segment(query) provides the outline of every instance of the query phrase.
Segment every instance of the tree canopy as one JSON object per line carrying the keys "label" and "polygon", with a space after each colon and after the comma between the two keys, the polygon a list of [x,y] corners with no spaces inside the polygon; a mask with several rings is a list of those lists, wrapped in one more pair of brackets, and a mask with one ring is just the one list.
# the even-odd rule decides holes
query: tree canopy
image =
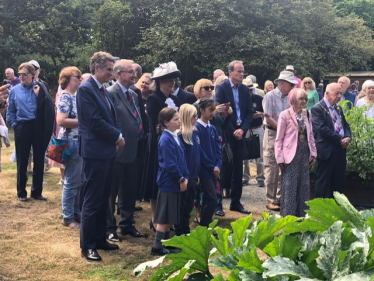
{"label": "tree canopy", "polygon": [[353,70],[366,70],[372,68],[374,45],[372,36],[374,27],[374,0],[230,0],[165,0],[68,0],[64,1],[50,0],[13,0],[0,3],[0,61],[2,76],[6,67],[16,68],[21,63],[35,58],[41,64],[43,77],[52,85],[56,86],[58,73],[64,66],[75,65],[84,72],[88,71],[88,61],[93,52],[101,50],[109,52],[115,56],[134,60],[142,65],[144,70],[151,71],[160,63],[172,60],[176,62],[182,73],[183,84],[187,85],[201,78],[211,78],[214,69],[221,68],[226,71],[228,63],[233,59],[243,60],[247,74],[255,74],[261,83],[268,79],[274,79],[287,64],[294,65],[300,77],[311,76],[318,79],[329,72],[341,72]]}

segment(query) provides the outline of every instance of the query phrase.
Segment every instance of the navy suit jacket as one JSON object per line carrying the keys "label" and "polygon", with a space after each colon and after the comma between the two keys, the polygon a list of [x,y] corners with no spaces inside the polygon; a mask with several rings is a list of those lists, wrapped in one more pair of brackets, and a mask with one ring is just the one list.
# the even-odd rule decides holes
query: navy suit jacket
{"label": "navy suit jacket", "polygon": [[185,103],[191,104],[195,103],[197,99],[196,98],[194,94],[183,90],[184,89],[179,88],[178,90],[177,97],[178,97],[180,101],[180,105],[187,104]]}
{"label": "navy suit jacket", "polygon": [[[216,86],[216,91],[215,98],[218,103],[221,104],[230,102],[230,106],[231,106],[233,110],[227,130],[231,136],[236,129],[237,118],[237,114],[232,88],[229,80],[226,81],[221,83]],[[254,112],[252,104],[252,100],[251,100],[248,87],[240,83],[238,86],[239,96],[239,101],[240,111],[242,123],[240,127],[244,132],[244,135],[250,127],[252,120],[253,114]]]}
{"label": "navy suit jacket", "polygon": [[[79,153],[83,158],[98,159],[110,159],[115,157],[116,151],[116,142],[118,139],[121,132],[120,127],[114,107],[113,103],[106,90],[105,91],[107,99],[104,98],[94,79],[91,77],[79,86],[77,94],[77,106],[79,129]],[[109,109],[108,101],[111,104]]]}
{"label": "navy suit jacket", "polygon": [[333,146],[341,146],[340,143],[341,139],[347,137],[351,137],[350,125],[346,122],[342,108],[339,105],[338,107],[341,113],[342,121],[344,132],[344,137],[335,131],[334,126],[332,119],[328,113],[320,106],[322,105],[327,111],[329,110],[326,104],[323,99],[321,101],[313,106],[311,110],[312,116],[312,121],[313,133],[317,150],[317,159],[325,160],[329,158],[331,154]]}

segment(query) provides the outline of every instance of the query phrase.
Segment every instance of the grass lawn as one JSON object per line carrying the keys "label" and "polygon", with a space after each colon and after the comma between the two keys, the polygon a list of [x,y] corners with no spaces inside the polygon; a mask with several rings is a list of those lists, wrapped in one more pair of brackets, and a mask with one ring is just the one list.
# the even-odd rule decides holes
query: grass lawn
{"label": "grass lawn", "polygon": [[[0,176],[0,281],[11,280],[149,280],[154,270],[148,270],[138,278],[134,277],[132,271],[140,263],[155,258],[149,253],[153,244],[154,234],[149,228],[150,212],[150,206],[146,201],[137,205],[143,207],[143,211],[136,213],[136,228],[140,231],[150,234],[148,238],[142,238],[122,237],[122,242],[118,243],[120,250],[111,252],[99,251],[104,261],[97,263],[90,263],[80,256],[79,237],[79,230],[69,229],[62,225],[61,202],[62,186],[57,184],[59,180],[59,168],[53,168],[45,173],[43,194],[49,201],[43,202],[30,199],[26,202],[18,202],[16,191],[16,164],[9,161],[14,148],[13,133],[11,132],[12,144],[8,149],[3,145],[1,153],[1,159],[3,171]],[[228,227],[230,223],[242,215],[225,210],[226,214],[225,218],[220,218],[219,225],[223,227]],[[29,197],[31,185],[31,175],[30,174],[27,189]],[[191,221],[192,228],[197,226]],[[254,214],[255,218],[259,218],[259,214]]]}

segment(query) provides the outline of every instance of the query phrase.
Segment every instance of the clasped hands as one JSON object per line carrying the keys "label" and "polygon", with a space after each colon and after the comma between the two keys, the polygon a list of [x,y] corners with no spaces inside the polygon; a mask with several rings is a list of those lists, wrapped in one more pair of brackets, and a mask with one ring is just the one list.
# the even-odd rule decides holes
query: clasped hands
{"label": "clasped hands", "polygon": [[125,140],[123,137],[117,141],[116,144],[116,153],[119,149],[119,148],[123,147],[125,144]]}
{"label": "clasped hands", "polygon": [[220,169],[217,167],[215,167],[213,171],[214,178],[217,180],[219,177],[220,173]]}
{"label": "clasped hands", "polygon": [[351,142],[351,138],[347,137],[346,137],[342,139],[341,138],[340,144],[342,148],[347,148],[350,142]]}
{"label": "clasped hands", "polygon": [[244,132],[242,129],[238,129],[234,131],[233,135],[237,140],[241,140],[243,136]]}

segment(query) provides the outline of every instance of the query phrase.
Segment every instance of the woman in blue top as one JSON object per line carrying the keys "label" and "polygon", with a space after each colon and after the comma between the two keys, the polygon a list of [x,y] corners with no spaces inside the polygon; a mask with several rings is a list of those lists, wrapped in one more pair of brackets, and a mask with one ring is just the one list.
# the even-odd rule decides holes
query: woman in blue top
{"label": "woman in blue top", "polygon": [[180,192],[187,190],[189,175],[184,154],[184,148],[175,131],[180,128],[180,120],[179,115],[174,108],[163,108],[159,114],[159,124],[157,130],[159,135],[161,135],[158,145],[158,152],[159,168],[157,178],[157,184],[159,188],[157,196],[157,200],[155,216],[156,229],[155,240],[151,253],[154,255],[163,255],[171,253],[162,246],[161,239],[170,239],[170,226],[179,224],[180,200]]}
{"label": "woman in blue top", "polygon": [[189,221],[191,212],[193,208],[193,204],[196,190],[196,185],[199,184],[199,180],[198,176],[200,169],[200,145],[197,131],[195,125],[197,121],[197,110],[193,105],[187,104],[183,104],[180,108],[179,112],[181,120],[181,130],[178,134],[179,140],[183,143],[185,150],[185,155],[187,166],[189,173],[189,178],[187,190],[181,194],[180,224],[175,225],[175,235],[181,235],[190,233]]}
{"label": "woman in blue top", "polygon": [[201,150],[200,149],[201,165],[199,176],[201,183],[201,190],[203,193],[203,201],[201,209],[201,216],[200,225],[204,226],[208,226],[212,220],[212,217],[214,213],[217,202],[217,197],[215,189],[215,183],[219,177],[222,164],[221,146],[220,141],[216,128],[210,124],[210,120],[214,117],[216,106],[215,100],[204,98],[199,102],[199,109],[201,116],[196,123],[196,127],[199,133],[200,144]]}

